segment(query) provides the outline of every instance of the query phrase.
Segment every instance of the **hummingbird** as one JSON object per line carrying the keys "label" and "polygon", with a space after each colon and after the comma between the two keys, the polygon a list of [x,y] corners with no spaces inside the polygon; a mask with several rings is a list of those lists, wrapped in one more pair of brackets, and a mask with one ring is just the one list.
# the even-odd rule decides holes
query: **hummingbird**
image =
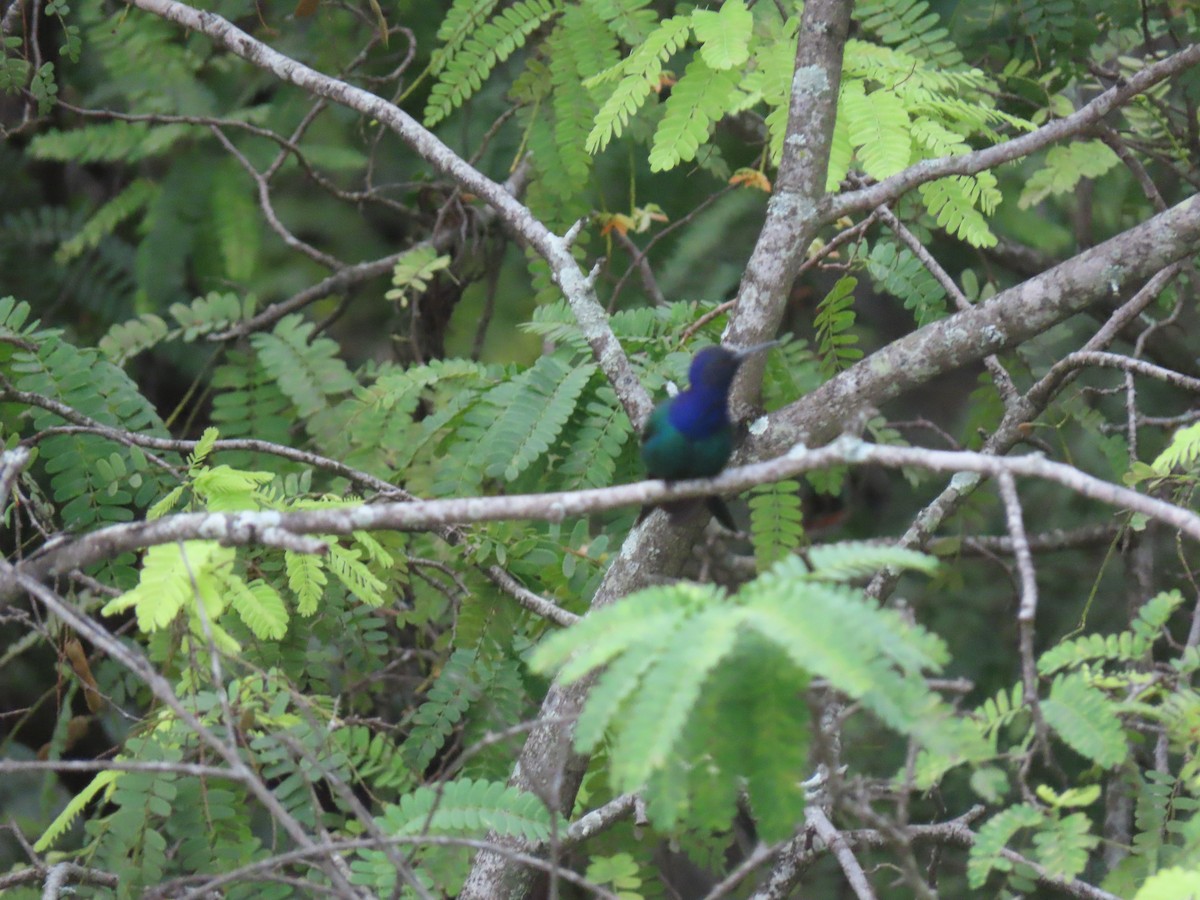
{"label": "hummingbird", "polygon": [[[649,477],[669,481],[712,477],[720,473],[728,461],[733,449],[734,429],[728,412],[728,395],[737,370],[747,358],[778,343],[771,340],[742,350],[733,350],[720,346],[705,347],[696,353],[689,367],[689,388],[660,402],[651,413],[642,435],[641,456]],[[726,505],[717,495],[705,498],[709,510],[723,526],[732,531],[738,530]],[[637,522],[642,521],[654,507],[647,506],[642,509]],[[664,507],[671,511],[675,504],[669,504]]]}

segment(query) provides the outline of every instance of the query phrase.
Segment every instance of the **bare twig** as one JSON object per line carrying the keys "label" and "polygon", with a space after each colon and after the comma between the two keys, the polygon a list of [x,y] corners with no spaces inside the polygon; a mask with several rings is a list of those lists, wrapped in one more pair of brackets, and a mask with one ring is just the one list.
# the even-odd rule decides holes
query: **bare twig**
{"label": "bare twig", "polygon": [[117,875],[100,870],[62,861],[49,868],[41,865],[15,871],[0,875],[0,892],[23,885],[45,880],[43,896],[59,897],[68,881],[84,884],[93,884],[115,890],[120,882]]}
{"label": "bare twig", "polygon": [[[145,895],[149,898],[178,897],[182,900],[199,900],[210,897],[217,888],[246,879],[263,876],[272,870],[291,863],[308,861],[359,849],[380,849],[383,842],[368,838],[331,840],[276,855],[215,876],[201,875],[186,876],[157,886]],[[403,835],[390,837],[385,842],[397,846],[435,846],[462,847],[499,853],[519,865],[548,872],[557,867],[559,877],[588,891],[602,900],[620,900],[617,895],[593,883],[567,868],[556,866],[536,856],[510,849],[491,841],[439,835]],[[199,885],[186,893],[180,891],[189,885]]]}
{"label": "bare twig", "polygon": [[805,818],[817,834],[833,852],[850,886],[859,900],[874,900],[875,894],[851,848],[839,830],[835,828],[819,805],[809,805],[805,810]]}
{"label": "bare twig", "polygon": [[[1023,438],[1025,423],[1035,420],[1067,381],[1073,378],[1077,368],[1058,363],[1017,402],[1009,405],[1000,424],[984,444],[983,453],[999,455],[1006,453]],[[1110,318],[1084,345],[1082,350],[1088,352],[1101,350],[1115,340],[1125,326],[1137,318],[1141,313],[1181,271],[1183,263],[1175,263],[1157,272],[1125,303]],[[945,520],[978,486],[979,478],[954,478],[936,499],[921,511],[900,540],[902,546],[923,547]],[[888,569],[877,574],[867,590],[878,599],[885,597],[896,583],[899,573]]]}
{"label": "bare twig", "polygon": [[1026,537],[1021,506],[1014,478],[1010,473],[1003,473],[997,479],[1020,578],[1020,600],[1017,619],[1019,631],[1019,654],[1025,700],[1032,712],[1038,742],[1044,754],[1049,754],[1048,731],[1039,705],[1036,661],[1034,651],[1035,627],[1038,593],[1032,554]]}
{"label": "bare twig", "polygon": [[269,182],[227,137],[221,129],[211,125],[210,130],[228,153],[238,162],[254,182],[257,190],[259,207],[270,228],[281,238],[288,247],[301,253],[319,264],[336,272],[344,268],[346,264],[316,248],[297,237],[283,224],[276,214],[271,198]]}
{"label": "bare twig", "polygon": [[632,260],[631,265],[639,272],[644,290],[648,298],[657,306],[665,306],[667,301],[658,285],[651,266],[645,252],[639,249],[630,237],[621,230],[614,230],[617,241],[629,254]]}

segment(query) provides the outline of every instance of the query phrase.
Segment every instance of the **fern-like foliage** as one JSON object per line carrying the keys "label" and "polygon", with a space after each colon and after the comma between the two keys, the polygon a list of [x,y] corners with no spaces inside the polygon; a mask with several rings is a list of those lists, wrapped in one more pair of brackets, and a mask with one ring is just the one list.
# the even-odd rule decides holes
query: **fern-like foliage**
{"label": "fern-like foliage", "polygon": [[441,480],[434,487],[438,493],[448,495],[469,495],[478,491],[485,477],[515,480],[547,452],[574,411],[576,403],[595,370],[593,363],[571,367],[555,357],[546,356],[512,380],[503,382],[488,392],[465,414],[457,435],[455,458],[458,465],[443,467]]}
{"label": "fern-like foliage", "polygon": [[225,278],[235,283],[246,283],[256,274],[262,239],[262,226],[254,187],[238,164],[231,159],[218,169],[213,179],[209,200],[209,216],[207,222],[207,235],[215,245]]}
{"label": "fern-like foliage", "polygon": [[[727,169],[711,139],[714,124],[722,119],[757,107],[768,130],[770,162],[777,164],[782,154],[793,74],[797,19],[772,6],[727,0],[716,9],[686,9],[659,22],[643,0],[561,4],[547,0],[522,0],[498,11],[492,0],[453,3],[439,31],[440,47],[430,68],[437,78],[426,111],[427,122],[437,122],[480,88],[495,66],[539,31],[546,34],[510,91],[520,108],[523,147],[530,150],[538,176],[530,191],[530,203],[555,221],[568,218],[554,203],[576,209],[590,171],[588,155],[603,152],[612,141],[628,134],[635,142],[648,144],[650,169],[661,172],[692,161],[727,178]],[[870,3],[857,11],[865,38],[848,41],[827,185],[834,190],[854,165],[875,179],[889,176],[924,158],[968,152],[978,139],[998,140],[1001,130],[1028,129],[1032,123],[997,108],[998,86],[980,70],[966,66],[927,0],[906,0],[900,4]],[[986,223],[1000,197],[993,176],[985,173],[942,180],[923,186],[920,194],[936,224],[977,247],[996,242]],[[662,107],[648,102],[666,83],[673,87]],[[618,41],[630,47],[623,59],[615,57]],[[679,57],[681,76],[667,69]]]}
{"label": "fern-like foliage", "polygon": [[401,307],[407,307],[411,294],[420,294],[426,290],[431,279],[440,271],[446,269],[452,260],[446,255],[439,255],[431,245],[420,245],[404,253],[396,262],[393,268],[393,288],[385,294],[385,298],[397,301]]}
{"label": "fern-like foliage", "polygon": [[867,32],[875,35],[884,43],[894,47],[900,52],[905,53],[934,65],[949,68],[961,65],[963,59],[960,51],[948,38],[948,31],[940,22],[938,15],[930,10],[926,0],[866,0],[855,5],[854,16]]}
{"label": "fern-like foliage", "polygon": [[1050,196],[1072,192],[1081,178],[1097,178],[1119,164],[1119,158],[1107,145],[1097,140],[1054,146],[1046,154],[1045,166],[1034,173],[1026,182],[1018,203],[1021,208],[1033,206]]}
{"label": "fern-like foliage", "polygon": [[582,412],[577,410],[575,426],[564,431],[564,444],[568,448],[560,469],[569,486],[578,488],[606,486],[613,483],[618,462],[629,443],[633,427],[610,386],[604,384],[596,390],[595,399],[588,402]]}
{"label": "fern-like foliage", "polygon": [[1083,871],[1088,862],[1091,851],[1099,844],[1099,839],[1092,831],[1092,822],[1085,812],[1067,812],[1071,807],[1089,805],[1099,798],[1100,790],[1093,788],[1074,791],[1062,796],[1054,796],[1052,791],[1038,792],[1053,803],[1051,809],[1044,811],[1029,803],[1021,803],[1008,808],[994,816],[980,828],[968,860],[968,882],[973,889],[981,889],[992,872],[1012,873],[1014,885],[1019,882],[1014,863],[1002,854],[1022,830],[1031,830],[1032,855],[1045,870],[1058,878],[1073,879]]}
{"label": "fern-like foliage", "polygon": [[844,277],[837,282],[834,287],[819,304],[814,322],[822,371],[828,378],[863,358],[863,351],[857,346],[859,339],[851,330],[855,322],[854,301],[854,291],[858,281],[851,277]]}
{"label": "fern-like foliage", "polygon": [[[217,392],[213,400],[212,421],[229,438],[250,437],[287,444],[295,419],[293,409],[277,383],[254,355],[232,350],[227,356],[226,362],[214,371],[212,383]],[[240,451],[223,455],[231,466],[250,466],[254,460],[254,455]]]}
{"label": "fern-like foliage", "polygon": [[1092,833],[1092,822],[1084,812],[1077,812],[1066,815],[1048,817],[1044,826],[1033,835],[1036,858],[1051,875],[1066,879],[1072,879],[1081,873],[1087,865],[1090,853],[1100,842],[1099,837]]}
{"label": "fern-like foliage", "polygon": [[1174,469],[1179,468],[1189,472],[1195,468],[1196,461],[1200,458],[1200,422],[1177,430],[1167,447],[1159,454],[1151,465],[1151,469],[1156,473],[1162,475],[1170,474]]}
{"label": "fern-like foliage", "polygon": [[701,144],[707,140],[713,126],[732,104],[737,85],[737,74],[726,68],[713,68],[703,55],[694,59],[673,89],[665,108],[665,113],[657,130],[649,158],[652,171],[668,170],[681,162],[693,161]]}
{"label": "fern-like foliage", "polygon": [[168,153],[180,140],[198,131],[198,126],[171,124],[152,127],[143,123],[114,121],[66,131],[48,131],[36,136],[31,143],[30,151],[36,158],[55,161],[72,161],[89,163],[107,161],[120,161],[131,162]]}
{"label": "fern-like foliage", "polygon": [[1134,900],[1174,900],[1174,898],[1196,896],[1200,891],[1200,872],[1182,867],[1173,867],[1156,873],[1146,880],[1134,897]]}
{"label": "fern-like foliage", "polygon": [[919,192],[929,212],[935,219],[938,225],[976,247],[991,247],[997,243],[987,224],[986,216],[993,212],[1001,197],[995,176],[988,172],[982,172],[973,176],[951,176],[921,185]]}
{"label": "fern-like foliage", "polygon": [[797,551],[804,543],[803,513],[799,482],[781,481],[757,487],[749,503],[751,515],[751,528],[756,560],[760,570],[765,570],[789,554]]}
{"label": "fern-like foliage", "polygon": [[908,165],[912,155],[909,114],[901,98],[893,91],[882,89],[867,92],[864,81],[851,81],[844,85],[839,100],[839,116],[845,116],[848,138],[867,174],[880,180],[899,171]]}
{"label": "fern-like foliage", "polygon": [[311,339],[315,326],[298,315],[291,315],[280,320],[273,332],[256,334],[251,341],[264,368],[302,416],[309,417],[326,407],[329,397],[351,391],[357,383],[338,356],[338,345],[327,337]]}
{"label": "fern-like foliage", "polygon": [[[31,392],[62,404],[105,425],[164,437],[167,432],[157,414],[126,374],[92,348],[81,349],[68,342],[58,330],[40,330],[35,323],[27,323],[29,307],[10,298],[0,299],[0,332],[19,339],[19,345],[9,347],[0,366],[19,390]],[[85,528],[99,522],[132,519],[134,506],[146,506],[165,482],[160,470],[151,467],[143,453],[94,434],[75,433],[49,436],[39,447],[41,462],[49,476],[52,498],[59,504],[65,528]],[[34,407],[30,424],[36,432],[66,423],[56,413]]]}
{"label": "fern-like foliage", "polygon": [[102,239],[113,233],[117,226],[143,209],[154,197],[158,189],[154,183],[144,179],[139,179],[132,182],[95,212],[73,237],[61,244],[55,255],[56,262],[66,263],[98,245]]}
{"label": "fern-like foliage", "polygon": [[99,348],[112,362],[121,365],[140,354],[172,340],[191,342],[202,336],[231,326],[250,317],[254,311],[257,301],[251,296],[241,298],[231,293],[212,292],[205,296],[197,298],[189,304],[173,303],[169,311],[178,326],[173,328],[161,317],[152,313],[144,313],[135,318],[113,325],[98,343]]}
{"label": "fern-like foliage", "polygon": [[[215,541],[193,541],[180,546],[164,545],[147,550],[139,586],[107,604],[102,611],[107,616],[132,608],[136,610],[139,626],[144,631],[149,632],[168,626],[185,606],[189,606],[194,591],[197,600],[204,603],[209,617],[216,618],[224,608],[223,586],[215,575],[228,567],[233,557],[233,549],[220,547]],[[195,579],[195,589],[188,575],[189,570]],[[197,614],[195,619],[198,630],[202,623]]]}
{"label": "fern-like foliage", "polygon": [[586,148],[591,154],[603,150],[614,137],[618,137],[658,83],[663,73],[663,62],[679,50],[690,36],[691,22],[687,16],[677,16],[663,20],[653,32],[625,60],[606,72],[593,77],[590,84],[598,84],[613,78],[619,78],[615,87],[596,115],[594,126],[587,137]]}
{"label": "fern-like foliage", "polygon": [[[879,567],[884,556],[894,563],[927,566],[927,560],[912,553],[896,558],[888,548],[848,545],[818,556],[811,570],[796,557],[787,559],[729,600],[712,589],[693,585],[648,589],[592,614],[578,624],[543,641],[530,660],[537,670],[556,669],[567,682],[604,668],[579,720],[575,738],[578,749],[590,750],[610,731],[610,776],[614,790],[647,790],[649,808],[667,828],[675,824],[688,808],[680,779],[692,784],[689,772],[716,730],[728,735],[721,769],[709,767],[695,778],[718,780],[704,789],[729,796],[738,778],[751,773],[742,766],[761,735],[795,730],[776,721],[781,711],[769,697],[786,696],[803,687],[810,675],[825,677],[835,687],[860,700],[886,724],[952,756],[979,752],[979,739],[956,724],[947,707],[925,687],[920,672],[942,666],[946,652],[940,641],[894,612],[877,608],[856,591],[837,583],[850,574]],[[795,771],[768,765],[766,777],[760,769],[750,794],[752,803],[767,811],[773,828],[793,821],[799,802]],[[746,701],[745,691],[730,688],[744,678],[747,665],[758,679],[769,668],[780,685],[757,707],[743,709],[742,715],[755,718],[735,731],[717,727],[706,715],[730,707],[711,698]],[[789,752],[774,744],[760,753]]]}
{"label": "fern-like foliage", "polygon": [[[479,89],[494,67],[522,46],[529,35],[559,10],[559,3],[554,0],[517,0],[484,24],[471,28],[470,33],[460,44],[444,46],[434,63],[440,75],[432,90],[424,114],[426,124],[432,126],[445,117]],[[455,34],[460,33],[455,25]]]}
{"label": "fern-like foliage", "polygon": [[876,243],[866,261],[867,270],[880,289],[901,299],[905,308],[911,310],[917,325],[921,326],[946,316],[946,294],[944,289],[915,255],[906,248],[899,248],[891,241],[882,240]]}
{"label": "fern-like foliage", "polygon": [[1068,668],[1078,668],[1090,663],[1103,661],[1132,663],[1142,659],[1154,643],[1160,638],[1169,616],[1183,603],[1182,595],[1177,591],[1159,593],[1140,608],[1130,629],[1115,635],[1088,634],[1048,649],[1038,660],[1038,672],[1046,676]]}
{"label": "fern-like foliage", "polygon": [[[399,803],[386,805],[376,822],[385,833],[400,838],[412,838],[419,849],[422,835],[441,835],[482,838],[489,833],[505,836],[520,837],[536,842],[548,839],[551,829],[550,813],[540,798],[498,782],[462,779],[421,788],[404,795]],[[359,850],[351,865],[354,883],[367,885],[377,892],[389,892],[395,887],[397,875],[395,864],[381,850]],[[428,848],[419,852],[423,868],[430,867],[442,876],[439,881],[455,890],[465,877],[468,856],[465,852],[453,855],[444,848]]]}
{"label": "fern-like foliage", "polygon": [[455,728],[459,726],[470,704],[479,698],[481,687],[479,654],[475,650],[458,649],[449,657],[425,698],[424,702],[414,713],[409,723],[411,728],[402,750],[410,768],[417,772],[423,772],[442,748]]}
{"label": "fern-like foliage", "polygon": [[1012,871],[1013,863],[1001,854],[1020,829],[1037,827],[1043,823],[1043,814],[1031,804],[1023,803],[1008,808],[989,819],[979,830],[970,854],[968,866],[968,882],[971,888],[977,890],[982,888],[992,871],[1007,872]]}
{"label": "fern-like foliage", "polygon": [[102,791],[110,790],[112,785],[121,777],[121,773],[112,770],[99,773],[77,794],[72,798],[44,831],[34,844],[35,850],[42,852],[51,849],[83,811]]}

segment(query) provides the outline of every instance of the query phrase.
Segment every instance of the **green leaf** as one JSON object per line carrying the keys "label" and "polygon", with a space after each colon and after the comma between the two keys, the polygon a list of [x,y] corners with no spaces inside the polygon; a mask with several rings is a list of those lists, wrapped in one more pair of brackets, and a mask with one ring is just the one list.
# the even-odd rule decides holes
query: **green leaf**
{"label": "green leaf", "polygon": [[878,36],[884,43],[894,45],[902,52],[942,68],[956,67],[962,65],[962,54],[953,41],[949,40],[949,32],[940,22],[940,16],[930,10],[927,0],[861,0],[854,6],[854,16],[867,32]]}
{"label": "green leaf", "polygon": [[857,279],[847,276],[840,279],[819,304],[814,320],[822,373],[830,377],[863,357],[863,351],[857,347],[858,337],[849,331],[855,324],[854,291],[857,285]]}
{"label": "green leaf", "polygon": [[438,272],[447,269],[451,263],[451,257],[447,255],[439,255],[431,244],[420,244],[405,252],[396,262],[393,268],[392,289],[385,293],[385,298],[398,301],[401,308],[406,308],[412,296],[420,295],[427,290],[429,283]]}
{"label": "green leaf", "polygon": [[190,620],[197,616],[195,600],[203,601],[209,624],[215,622],[224,608],[228,568],[236,554],[233,548],[222,547],[215,541],[186,541],[179,544],[158,545],[147,550],[137,587],[108,602],[101,610],[103,615],[113,615],[131,608],[135,609],[140,630],[149,633],[170,625],[181,610],[187,609]]}
{"label": "green leaf", "polygon": [[257,333],[250,338],[264,367],[302,416],[309,417],[326,407],[328,397],[353,390],[358,384],[343,361],[337,357],[340,347],[328,337],[310,338],[316,326],[295,313],[281,319],[272,333]]}
{"label": "green leaf", "polygon": [[660,79],[663,63],[681,49],[691,32],[691,21],[689,16],[675,16],[662,21],[641,46],[635,49],[626,60],[606,72],[595,76],[584,84],[589,87],[615,75],[623,76],[596,115],[595,123],[587,139],[586,148],[589,153],[595,154],[603,150],[613,137],[619,137],[631,118],[643,104]]}
{"label": "green leaf", "polygon": [[1200,870],[1172,867],[1156,873],[1146,880],[1135,896],[1133,900],[1178,900],[1200,896]]}
{"label": "green leaf", "polygon": [[811,577],[825,580],[846,581],[867,577],[884,568],[916,571],[932,575],[939,565],[935,557],[904,548],[863,542],[850,541],[837,543],[815,545],[807,552],[807,561],[812,567]]}
{"label": "green leaf", "polygon": [[289,587],[297,595],[297,612],[302,616],[310,616],[315,613],[322,597],[327,580],[320,559],[314,555],[285,551],[285,563]]}
{"label": "green leaf", "polygon": [[684,75],[673,88],[663,117],[656,131],[649,159],[651,171],[663,171],[672,168],[680,162],[694,160],[700,145],[706,141],[715,122],[721,118],[732,104],[738,86],[738,72],[711,68],[702,56],[689,63]]}
{"label": "green leaf", "polygon": [[258,268],[258,259],[261,240],[260,213],[253,190],[253,186],[246,178],[240,167],[231,164],[223,167],[213,179],[210,200],[211,223],[227,278],[234,283],[245,283],[252,279]]}
{"label": "green leaf", "polygon": [[565,684],[577,680],[622,653],[627,645],[639,642],[643,634],[659,631],[672,632],[686,619],[690,606],[714,603],[718,596],[713,588],[694,585],[683,585],[673,588],[649,588],[631,595],[620,602],[594,611],[568,629],[551,634],[538,645],[530,656],[529,663],[534,671],[545,672],[560,668],[559,677]]}
{"label": "green leaf", "polygon": [[481,449],[486,452],[488,461],[486,473],[491,476],[514,480],[547,452],[574,410],[576,402],[597,368],[593,363],[569,368],[553,357],[542,357],[521,378],[523,389],[511,405],[499,412]]}
{"label": "green leaf", "polygon": [[1018,203],[1019,208],[1026,209],[1041,202],[1049,196],[1072,192],[1081,178],[1097,178],[1119,164],[1119,158],[1105,143],[1098,140],[1080,141],[1052,147],[1047,153],[1045,166],[1027,179]]}
{"label": "green leaf", "polygon": [[900,248],[891,240],[876,241],[867,260],[867,268],[873,279],[882,290],[894,295],[903,301],[905,308],[913,311],[917,326],[923,326],[944,317],[947,313],[946,292],[921,261],[908,248]]}
{"label": "green leaf", "polygon": [[866,173],[877,179],[882,179],[901,171],[910,164],[912,154],[909,114],[902,99],[891,90],[878,90],[869,94],[847,89],[842,93],[840,114],[845,113],[849,138]]}
{"label": "green leaf", "polygon": [[73,797],[45,830],[34,844],[34,851],[45,852],[52,848],[57,839],[65,833],[72,823],[101,791],[110,790],[125,773],[111,770],[99,772],[78,794]]}
{"label": "green leaf", "polygon": [[651,773],[663,767],[669,760],[709,673],[732,649],[738,633],[727,609],[715,608],[690,617],[674,635],[672,641],[644,675],[638,693],[631,699],[628,709],[615,724],[618,730],[610,752],[610,777],[615,788],[622,791],[637,790],[643,786]]}
{"label": "green leaf", "polygon": [[1060,817],[1048,817],[1033,837],[1036,858],[1052,876],[1071,880],[1083,871],[1088,862],[1090,853],[1099,843],[1099,837],[1091,833],[1091,821],[1085,813],[1079,812]]}
{"label": "green leaf", "polygon": [[700,56],[709,67],[720,70],[731,69],[743,65],[749,57],[749,44],[753,27],[753,16],[746,6],[744,0],[724,0],[718,11],[697,10],[692,13],[692,25],[696,37],[701,43]]}
{"label": "green leaf", "polygon": [[1176,431],[1167,447],[1159,454],[1151,465],[1152,469],[1160,475],[1169,475],[1176,467],[1191,471],[1200,455],[1200,422],[1180,428]]}
{"label": "green leaf", "polygon": [[55,260],[61,264],[65,264],[98,245],[103,239],[113,233],[122,222],[145,208],[155,197],[159,189],[155,183],[145,179],[137,179],[132,182],[95,212],[71,239],[63,242],[55,253]]}
{"label": "green leaf", "polygon": [[289,617],[282,599],[272,586],[261,579],[256,579],[248,584],[235,576],[230,576],[226,582],[232,605],[242,620],[260,640],[281,640],[286,633]]}
{"label": "green leaf", "polygon": [[49,130],[34,136],[29,145],[29,151],[35,158],[57,161],[86,163],[107,161],[129,163],[164,154],[178,142],[196,131],[196,126],[177,124],[153,126],[142,123],[112,121],[66,131]]}
{"label": "green leaf", "polygon": [[795,552],[804,545],[803,514],[799,483],[794,481],[783,481],[759,486],[749,502],[751,517],[751,530],[756,562],[760,570],[764,570],[789,554]]}
{"label": "green leaf", "polygon": [[371,572],[359,559],[361,552],[358,548],[349,548],[333,543],[329,548],[326,564],[328,568],[349,591],[361,600],[371,606],[378,607],[385,603],[383,592],[387,587],[385,583]]}
{"label": "green leaf", "polygon": [[1106,695],[1089,684],[1084,676],[1077,674],[1068,674],[1057,677],[1051,687],[1050,696],[1041,702],[1041,710],[1047,724],[1075,751],[1104,768],[1110,768],[1121,764],[1127,756],[1128,748],[1123,729],[1113,704]]}
{"label": "green leaf", "polygon": [[1043,823],[1043,814],[1030,804],[1022,803],[1005,810],[994,816],[980,828],[970,852],[968,864],[968,885],[975,890],[981,889],[992,871],[1009,872],[1012,868],[1012,863],[1002,856],[1002,852],[1012,838],[1020,829],[1037,827]]}
{"label": "green leaf", "polygon": [[451,654],[426,696],[425,700],[412,716],[410,730],[401,750],[408,764],[414,772],[424,772],[453,732],[460,724],[470,705],[479,699],[481,691],[480,659],[475,651],[459,648]]}
{"label": "green leaf", "polygon": [[484,836],[491,830],[502,836],[520,837],[533,841],[546,841],[550,835],[550,814],[543,802],[534,795],[499,782],[467,779],[443,782],[433,787],[421,787],[402,797],[399,804],[387,804],[378,820],[385,833],[396,836],[431,834],[462,834]]}
{"label": "green leaf", "polygon": [[934,216],[938,225],[976,247],[994,247],[998,239],[991,232],[984,215],[992,212],[1001,199],[995,176],[985,171],[973,176],[954,176],[938,179],[920,186],[919,192],[930,214]]}
{"label": "green leaf", "polygon": [[221,465],[211,468],[204,468],[197,472],[193,480],[193,489],[210,511],[225,512],[257,509],[264,504],[264,497],[260,489],[274,479],[273,473],[264,471],[248,471],[236,469],[226,465]]}
{"label": "green leaf", "polygon": [[440,121],[477,91],[496,65],[505,60],[524,44],[527,37],[559,10],[558,0],[517,0],[481,26],[474,28],[457,49],[443,47],[433,65],[439,76],[430,93],[424,115],[426,125],[431,126]]}

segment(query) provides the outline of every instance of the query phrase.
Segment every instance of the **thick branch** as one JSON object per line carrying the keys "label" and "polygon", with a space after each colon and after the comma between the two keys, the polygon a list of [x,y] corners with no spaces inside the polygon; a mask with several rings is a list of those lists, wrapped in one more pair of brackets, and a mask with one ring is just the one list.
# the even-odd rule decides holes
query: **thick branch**
{"label": "thick branch", "polygon": [[926,326],[891,343],[792,404],[768,416],[768,427],[748,440],[737,458],[758,459],[774,456],[796,442],[820,443],[834,436],[863,411],[900,396],[937,377],[1024,342],[1096,302],[1140,286],[1147,279],[1195,251],[1200,242],[1200,202],[1194,195],[1168,210],[1023,283],[998,294],[982,304]]}
{"label": "thick branch", "polygon": [[[788,128],[778,176],[768,207],[764,225],[748,262],[724,340],[740,347],[773,338],[782,319],[786,298],[802,264],[804,253],[820,229],[816,208],[825,194],[825,184],[842,68],[842,52],[848,31],[851,5],[843,0],[810,0],[804,5],[790,98]],[[757,390],[764,362],[762,358],[748,360],[732,401],[734,410],[746,405]]]}

